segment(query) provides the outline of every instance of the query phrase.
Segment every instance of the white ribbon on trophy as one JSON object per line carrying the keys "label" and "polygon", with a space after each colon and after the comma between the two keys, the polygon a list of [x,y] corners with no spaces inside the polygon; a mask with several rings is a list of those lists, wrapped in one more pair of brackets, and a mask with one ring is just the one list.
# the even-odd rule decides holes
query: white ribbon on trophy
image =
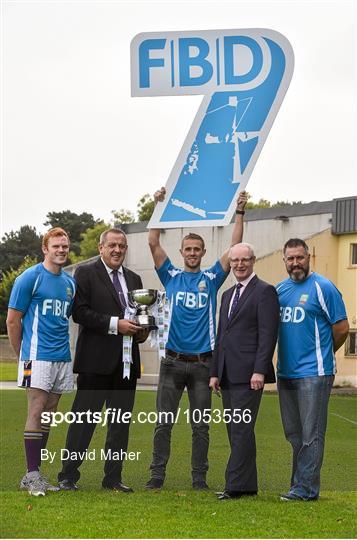
{"label": "white ribbon on trophy", "polygon": [[[132,344],[133,340],[132,336],[124,335],[123,336],[122,352],[123,372],[123,379],[130,379],[130,367],[133,362],[132,357]],[[123,296],[125,301],[121,298],[122,305],[126,305],[125,310],[124,318],[133,321],[136,313],[136,309],[131,307],[127,305],[127,301],[125,295],[121,291],[120,296]]]}
{"label": "white ribbon on trophy", "polygon": [[150,346],[153,348],[157,348],[159,360],[165,357],[165,349],[168,338],[171,314],[170,303],[165,291],[158,291],[158,301],[152,309],[153,316],[154,316],[158,327],[156,330],[152,330],[149,337]]}

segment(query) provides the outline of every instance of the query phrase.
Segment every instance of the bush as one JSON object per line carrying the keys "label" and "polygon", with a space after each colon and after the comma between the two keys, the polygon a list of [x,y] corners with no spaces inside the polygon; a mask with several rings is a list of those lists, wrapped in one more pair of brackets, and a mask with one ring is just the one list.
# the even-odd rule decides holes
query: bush
{"label": "bush", "polygon": [[28,268],[36,264],[37,264],[37,260],[28,256],[27,256],[16,270],[12,269],[12,268],[8,271],[3,273],[3,278],[0,284],[0,334],[7,334],[6,321],[8,304],[11,292],[15,279]]}

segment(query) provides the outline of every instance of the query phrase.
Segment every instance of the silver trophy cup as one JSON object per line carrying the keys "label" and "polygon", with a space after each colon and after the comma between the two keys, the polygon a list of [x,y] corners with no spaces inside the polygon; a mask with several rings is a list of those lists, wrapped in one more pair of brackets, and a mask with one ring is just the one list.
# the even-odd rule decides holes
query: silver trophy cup
{"label": "silver trophy cup", "polygon": [[157,302],[158,296],[158,291],[151,289],[138,289],[136,290],[128,291],[128,302],[129,306],[137,310],[133,320],[139,325],[144,328],[147,328],[151,330],[158,328],[156,324],[155,318],[150,314],[149,309],[152,306]]}

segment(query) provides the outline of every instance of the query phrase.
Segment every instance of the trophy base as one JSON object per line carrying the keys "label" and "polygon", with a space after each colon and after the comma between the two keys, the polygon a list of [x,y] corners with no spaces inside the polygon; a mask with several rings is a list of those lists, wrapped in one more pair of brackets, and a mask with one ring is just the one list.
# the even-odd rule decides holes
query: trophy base
{"label": "trophy base", "polygon": [[149,315],[137,315],[135,318],[135,322],[140,326],[143,328],[153,330],[158,328],[158,327],[155,323],[155,319],[153,316]]}

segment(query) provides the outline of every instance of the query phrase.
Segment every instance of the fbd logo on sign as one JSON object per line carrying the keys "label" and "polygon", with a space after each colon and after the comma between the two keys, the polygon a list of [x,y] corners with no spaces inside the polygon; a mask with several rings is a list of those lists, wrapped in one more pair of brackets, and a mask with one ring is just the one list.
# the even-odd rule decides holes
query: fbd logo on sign
{"label": "fbd logo on sign", "polygon": [[294,60],[292,48],[286,38],[277,32],[264,29],[244,30],[218,30],[214,31],[146,33],[137,35],[131,43],[131,74],[132,96],[141,96],[205,94],[204,98],[169,177],[166,188],[167,194],[165,202],[158,204],[148,227],[177,227],[197,225],[225,225],[229,223],[234,211],[237,192],[245,188],[292,77]]}

